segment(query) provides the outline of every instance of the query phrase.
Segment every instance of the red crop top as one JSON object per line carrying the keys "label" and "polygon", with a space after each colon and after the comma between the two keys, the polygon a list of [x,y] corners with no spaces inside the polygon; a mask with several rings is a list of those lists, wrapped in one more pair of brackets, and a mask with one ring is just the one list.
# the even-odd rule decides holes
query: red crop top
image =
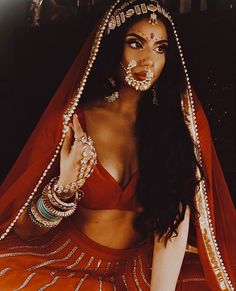
{"label": "red crop top", "polygon": [[[124,189],[117,182],[111,175],[102,165],[98,159],[98,162],[94,169],[93,173],[91,175],[86,181],[82,189],[85,195],[84,196],[80,203],[80,205],[86,208],[91,209],[110,209],[131,210],[136,211],[140,210],[140,206],[135,200],[135,192],[136,186],[138,179],[139,174],[138,170],[134,173],[129,182]],[[86,126],[84,113],[82,109],[80,108],[77,113],[78,114],[81,126],[86,133]]]}

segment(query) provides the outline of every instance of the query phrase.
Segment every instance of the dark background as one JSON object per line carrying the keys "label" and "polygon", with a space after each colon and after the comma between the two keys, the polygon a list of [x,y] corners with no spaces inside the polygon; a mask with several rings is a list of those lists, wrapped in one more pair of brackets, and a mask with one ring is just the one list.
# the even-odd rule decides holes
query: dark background
{"label": "dark background", "polygon": [[[0,0],[0,88],[1,123],[0,179],[2,181],[12,165],[44,109],[55,91],[79,50],[86,36],[103,11],[110,1],[88,1],[58,0],[55,6],[50,0],[41,2],[39,26],[34,26],[34,9],[30,13],[31,1]],[[193,86],[198,94],[206,112],[210,125],[214,142],[232,195],[236,201],[236,187],[235,118],[234,56],[235,48],[234,36],[235,32],[235,1],[219,0],[210,1],[204,0],[189,1],[185,0],[179,1],[166,1],[173,13],[184,51]]]}

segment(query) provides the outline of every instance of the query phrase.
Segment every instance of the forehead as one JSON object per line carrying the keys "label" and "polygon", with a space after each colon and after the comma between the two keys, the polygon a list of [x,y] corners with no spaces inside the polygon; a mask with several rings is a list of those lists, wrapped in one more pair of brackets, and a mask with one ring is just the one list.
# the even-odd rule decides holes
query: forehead
{"label": "forehead", "polygon": [[156,38],[159,37],[157,38],[167,39],[168,37],[166,28],[164,24],[164,23],[159,20],[157,24],[153,25],[148,22],[148,17],[147,19],[145,18],[135,23],[128,29],[127,34],[132,33],[136,33],[146,35],[150,35]]}

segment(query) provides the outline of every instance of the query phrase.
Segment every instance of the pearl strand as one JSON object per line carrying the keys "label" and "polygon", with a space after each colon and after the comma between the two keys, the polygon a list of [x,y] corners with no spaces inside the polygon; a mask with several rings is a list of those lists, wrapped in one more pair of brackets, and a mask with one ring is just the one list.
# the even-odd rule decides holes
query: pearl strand
{"label": "pearl strand", "polygon": [[101,43],[102,38],[112,12],[116,6],[120,1],[119,0],[113,5],[112,5],[108,12],[105,16],[99,27],[98,31],[95,38],[94,44],[92,48],[87,66],[83,77],[79,87],[76,95],[72,101],[71,104],[64,115],[63,114],[64,120],[63,125],[62,136],[60,141],[52,158],[47,167],[40,178],[33,191],[28,198],[26,202],[19,211],[14,219],[10,224],[5,231],[0,237],[0,241],[4,239],[12,229],[19,218],[24,211],[28,206],[32,200],[47,174],[49,170],[50,170],[58,155],[68,129],[68,123],[77,107],[85,85],[93,64],[96,59],[97,54]]}

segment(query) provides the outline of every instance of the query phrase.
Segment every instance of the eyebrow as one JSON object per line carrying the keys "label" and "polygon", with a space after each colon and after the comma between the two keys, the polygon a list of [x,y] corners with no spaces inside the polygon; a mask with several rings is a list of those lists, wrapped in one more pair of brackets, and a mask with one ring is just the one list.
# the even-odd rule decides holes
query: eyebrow
{"label": "eyebrow", "polygon": [[[130,33],[126,35],[128,36],[126,37],[131,36],[135,37],[141,40],[142,41],[146,41],[146,39],[139,35],[135,33]],[[155,44],[166,43],[168,43],[168,40],[167,39],[163,39],[163,40],[156,41]]]}

